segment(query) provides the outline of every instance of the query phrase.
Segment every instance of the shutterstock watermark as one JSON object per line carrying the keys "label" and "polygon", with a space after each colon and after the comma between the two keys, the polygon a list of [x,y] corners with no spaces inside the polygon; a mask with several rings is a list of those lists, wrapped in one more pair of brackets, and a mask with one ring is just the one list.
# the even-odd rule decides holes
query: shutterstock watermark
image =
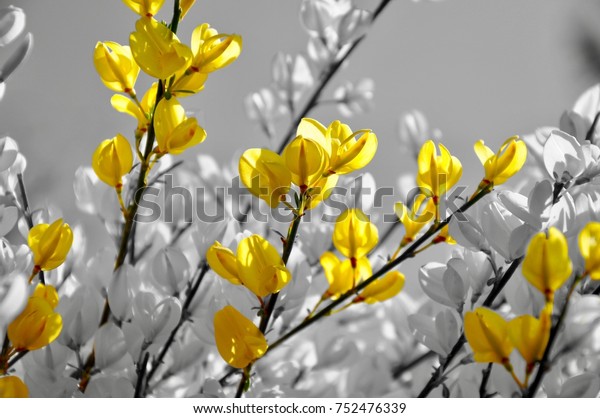
{"label": "shutterstock watermark", "polygon": [[[287,205],[281,204],[272,209],[266,204],[260,204],[260,199],[254,195],[240,182],[239,177],[234,178],[229,186],[207,187],[186,187],[174,184],[174,176],[166,173],[161,187],[153,185],[146,188],[140,201],[136,222],[149,223],[160,221],[170,223],[183,221],[190,223],[197,221],[208,223],[220,222],[230,217],[245,222],[251,221],[266,222],[270,220],[286,223],[293,219],[292,211]],[[347,209],[356,208],[383,212],[382,223],[394,223],[398,221],[398,215],[394,210],[394,204],[397,200],[397,189],[388,186],[373,188],[363,185],[362,178],[358,177],[349,185],[335,187],[322,191],[327,198],[317,204],[325,210],[314,211],[309,210],[304,213],[305,221],[310,221],[313,216],[319,216],[322,222],[334,223]],[[432,205],[425,204],[431,197],[427,190],[416,187],[406,193],[407,202],[403,202],[415,220],[418,216],[419,222],[429,222],[435,218],[435,212]],[[453,213],[458,222],[464,222],[468,220],[459,209],[469,198],[463,194],[467,188],[463,186],[456,186],[448,193],[438,197],[439,211],[443,220],[445,214]],[[298,192],[291,188],[282,199],[293,205],[295,201],[294,194]],[[261,196],[268,197],[270,191],[266,188],[259,188]],[[322,192],[316,189],[315,193]]]}

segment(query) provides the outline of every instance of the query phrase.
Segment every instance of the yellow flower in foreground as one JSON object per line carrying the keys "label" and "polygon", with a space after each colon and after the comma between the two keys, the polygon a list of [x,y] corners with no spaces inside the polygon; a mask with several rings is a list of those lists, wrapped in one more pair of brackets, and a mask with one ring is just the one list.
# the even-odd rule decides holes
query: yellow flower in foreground
{"label": "yellow flower in foreground", "polygon": [[15,376],[2,376],[0,379],[0,398],[29,398],[29,392],[27,387],[19,377]]}
{"label": "yellow flower in foreground", "polygon": [[317,181],[319,180],[328,166],[329,158],[323,147],[313,140],[305,138],[301,136],[298,136],[287,145],[282,154],[283,159],[292,176],[292,182],[300,187],[301,192],[305,191]]}
{"label": "yellow flower in foreground", "polygon": [[536,288],[545,295],[547,301],[552,301],[554,297],[554,292],[562,286],[572,273],[572,263],[569,257],[567,240],[563,234],[555,227],[551,227],[547,233],[541,232],[535,235],[530,242],[522,266],[522,271],[525,278]]}
{"label": "yellow flower in foreground", "polygon": [[364,168],[373,158],[377,150],[378,142],[376,135],[369,130],[362,130],[353,132],[348,125],[344,124],[337,120],[331,123],[327,128],[317,121],[309,118],[304,118],[299,125],[296,134],[311,139],[317,142],[325,149],[329,156],[329,166],[327,171],[330,173],[345,174]]}
{"label": "yellow flower in foreground", "polygon": [[483,140],[477,141],[474,146],[474,150],[485,170],[485,176],[482,182],[482,187],[490,184],[493,186],[502,184],[519,171],[523,166],[527,157],[527,147],[524,141],[520,140],[518,136],[513,136],[504,142],[499,151],[495,154],[490,148],[485,145]]}
{"label": "yellow flower in foreground", "polygon": [[129,46],[123,46],[115,42],[98,42],[95,47],[93,61],[96,69],[102,81],[106,87],[114,91],[135,95],[134,86],[140,70],[139,66],[134,60]]}
{"label": "yellow flower in foreground", "polygon": [[462,174],[462,166],[459,160],[455,157],[451,155],[447,148],[440,143],[439,146],[439,156],[436,150],[436,146],[432,140],[428,140],[422,146],[418,156],[418,166],[417,185],[430,193],[436,207],[439,202],[439,198],[457,183]]}
{"label": "yellow flower in foreground", "polygon": [[99,179],[110,186],[120,190],[122,187],[122,177],[131,170],[133,163],[133,154],[128,140],[123,135],[119,134],[113,138],[102,141],[95,151],[92,158],[92,167]]}
{"label": "yellow flower in foreground", "polygon": [[474,311],[465,313],[464,324],[464,330],[466,338],[472,348],[474,355],[474,361],[479,362],[486,363],[490,362],[502,364],[506,367],[509,365],[509,357],[514,348],[508,334],[508,323],[504,318],[494,311],[483,307],[479,307]]}
{"label": "yellow flower in foreground", "polygon": [[123,0],[123,4],[124,3],[136,13],[143,17],[151,17],[158,13],[164,2],[164,0]]}
{"label": "yellow flower in foreground", "polygon": [[579,234],[579,246],[581,254],[585,262],[585,270],[593,280],[600,280],[600,223],[596,222],[591,222],[586,225]]}
{"label": "yellow flower in foreground", "polygon": [[337,219],[333,234],[333,242],[338,251],[348,258],[355,261],[367,255],[376,245],[378,241],[378,229],[360,209],[350,209],[343,212]]}
{"label": "yellow flower in foreground", "polygon": [[179,154],[183,152],[187,149],[203,142],[206,138],[206,133],[203,128],[199,126],[196,117],[187,118],[184,109],[176,98],[173,97],[168,100],[163,98],[157,105],[154,116],[154,126],[156,135],[157,147],[157,153],[162,154],[166,153],[173,154]]}
{"label": "yellow flower in foreground", "polygon": [[542,311],[539,319],[529,315],[522,315],[510,321],[508,325],[508,330],[510,339],[527,363],[528,373],[532,371],[534,364],[542,359],[545,350],[548,342],[551,328],[551,309],[552,305],[548,304]]}
{"label": "yellow flower in foreground", "polygon": [[401,244],[403,246],[413,242],[420,230],[435,219],[435,210],[433,200],[426,198],[423,194],[418,194],[413,203],[413,208],[411,212],[402,202],[397,202],[394,207],[394,210],[399,220],[403,225],[405,229],[404,235]]}
{"label": "yellow flower in foreground", "polygon": [[192,57],[191,51],[186,45],[182,44],[174,33],[163,24],[152,18],[143,17],[136,22],[136,31],[130,34],[130,45],[133,56],[135,60],[143,71],[153,77],[164,80],[169,78],[177,72],[184,70],[188,67]]}
{"label": "yellow flower in foreground", "polygon": [[264,355],[267,350],[268,345],[264,335],[253,323],[233,307],[229,305],[215,313],[214,322],[215,338],[218,351],[224,360],[232,367],[242,369],[255,361]]}
{"label": "yellow flower in foreground", "polygon": [[62,329],[62,317],[54,311],[58,303],[58,295],[55,289],[51,286],[46,286],[39,284],[34,293],[29,299],[27,305],[24,310],[7,328],[7,334],[10,341],[15,348],[19,350],[36,350],[49,344],[55,340],[59,335]]}
{"label": "yellow flower in foreground", "polygon": [[181,0],[180,3],[181,14],[180,19],[183,19],[187,13],[195,3],[196,0]]}
{"label": "yellow flower in foreground", "polygon": [[237,265],[237,259],[232,250],[223,246],[220,242],[216,241],[207,251],[206,256],[207,261],[212,270],[220,276],[231,282],[232,284],[239,285],[243,283],[240,281]]}
{"label": "yellow flower in foreground", "polygon": [[261,298],[273,293],[277,293],[290,282],[292,277],[290,272],[285,265],[278,251],[265,239],[260,236],[255,234],[240,241],[237,250],[237,266],[241,281],[245,287]]}
{"label": "yellow flower in foreground", "polygon": [[388,273],[383,277],[374,281],[370,284],[354,299],[353,303],[364,302],[370,304],[384,301],[394,297],[401,291],[404,286],[405,281],[405,277],[401,272],[393,271]]}
{"label": "yellow flower in foreground", "polygon": [[36,273],[41,270],[46,271],[54,269],[63,264],[70,250],[73,240],[73,235],[70,226],[64,222],[61,218],[50,224],[38,224],[31,229],[28,236],[28,245],[33,253],[34,269]]}
{"label": "yellow flower in foreground", "polygon": [[233,34],[219,34],[216,29],[212,28],[206,23],[195,28],[192,35],[191,44],[193,55],[192,63],[190,68],[192,72],[209,73],[223,68],[230,64],[237,59],[241,52],[242,48],[242,40],[241,36]]}
{"label": "yellow flower in foreground", "polygon": [[323,177],[310,187],[308,194],[309,197],[306,204],[305,209],[309,210],[314,208],[321,202],[327,199],[331,194],[336,186],[339,179],[339,176],[335,174],[332,174],[326,177]]}
{"label": "yellow flower in foreground", "polygon": [[245,151],[241,157],[239,163],[239,172],[240,178],[243,183],[250,192],[257,197],[266,201],[271,208],[276,208],[288,192],[291,184],[292,175],[281,156],[267,149],[252,148]]}
{"label": "yellow flower in foreground", "polygon": [[324,298],[328,298],[337,299],[343,294],[354,288],[354,286],[372,275],[372,269],[369,260],[365,257],[359,259],[354,263],[349,259],[341,261],[333,252],[325,252],[320,258],[320,262],[326,277],[329,283],[329,289],[324,293]]}
{"label": "yellow flower in foreground", "polygon": [[262,298],[270,294],[278,292],[290,282],[291,275],[278,252],[267,240],[256,234],[241,240],[238,246],[236,255],[229,249],[216,242],[207,251],[207,260],[211,268],[222,277],[236,285],[242,284],[257,296]]}

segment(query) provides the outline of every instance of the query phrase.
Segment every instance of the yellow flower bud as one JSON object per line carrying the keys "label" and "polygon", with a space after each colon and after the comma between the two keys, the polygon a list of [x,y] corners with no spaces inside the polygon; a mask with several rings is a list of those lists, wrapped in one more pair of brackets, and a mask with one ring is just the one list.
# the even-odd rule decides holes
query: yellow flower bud
{"label": "yellow flower bud", "polygon": [[73,240],[73,235],[71,229],[68,224],[64,223],[62,219],[58,219],[53,224],[38,224],[31,229],[28,236],[28,244],[32,252],[35,266],[34,271],[39,272],[40,270],[47,271],[54,269],[63,264],[70,250]]}
{"label": "yellow flower bud", "polygon": [[140,70],[138,65],[133,58],[132,53],[129,46],[123,46],[115,42],[98,42],[95,47],[93,60],[96,69],[106,87],[114,91],[135,95],[134,86]]}
{"label": "yellow flower bud", "polygon": [[111,99],[111,104],[115,110],[129,115],[136,119],[138,123],[136,130],[136,135],[140,137],[148,130],[150,122],[150,116],[151,112],[154,108],[154,104],[156,97],[158,84],[155,81],[145,94],[140,103],[141,104],[141,108],[129,98],[118,94],[114,95]]}
{"label": "yellow flower bud", "polygon": [[158,13],[164,2],[164,0],[123,0],[124,3],[136,13],[143,17],[151,17]]}
{"label": "yellow flower bud", "polygon": [[514,348],[508,334],[508,323],[504,318],[494,311],[483,307],[479,307],[474,311],[465,313],[464,324],[464,330],[466,338],[472,348],[475,362],[488,363],[490,362],[502,364],[508,367],[510,355]]}
{"label": "yellow flower bud", "polygon": [[205,23],[195,28],[192,35],[191,43],[191,47],[193,54],[193,59],[190,68],[191,72],[209,73],[225,67],[237,59],[241,52],[242,48],[242,38],[238,35],[220,34],[208,24]]}
{"label": "yellow flower bud", "polygon": [[133,165],[133,154],[128,140],[123,135],[119,134],[113,138],[102,141],[95,151],[92,158],[92,167],[99,179],[110,186],[120,190],[122,187],[122,177],[130,171]]}
{"label": "yellow flower bud", "polygon": [[551,327],[551,311],[552,305],[549,304],[541,311],[540,320],[530,315],[523,315],[513,319],[509,322],[508,327],[509,336],[512,342],[526,362],[529,374],[532,370],[534,364],[542,359],[549,339]]}
{"label": "yellow flower bud", "polygon": [[192,57],[191,50],[185,45],[181,43],[177,37],[168,27],[152,18],[143,17],[136,22],[136,31],[130,34],[130,46],[134,58],[142,70],[151,76],[163,80],[168,79],[173,75],[179,71],[185,70],[190,64]]}
{"label": "yellow flower bud", "polygon": [[397,295],[403,288],[405,281],[405,277],[401,272],[393,271],[388,273],[382,278],[376,280],[370,284],[354,299],[354,303],[363,302],[363,301],[368,304],[372,304],[390,299]]}
{"label": "yellow flower bud", "polygon": [[475,143],[474,150],[485,170],[485,176],[482,182],[482,186],[491,185],[495,186],[503,183],[519,171],[525,163],[527,156],[527,147],[524,141],[520,140],[518,136],[513,136],[505,141],[496,155],[491,149],[484,145],[484,141],[480,140]]}
{"label": "yellow flower bud", "polygon": [[318,143],[314,141],[300,136],[298,136],[287,145],[282,154],[284,161],[292,176],[292,182],[300,187],[301,192],[305,191],[315,182],[319,180],[328,166],[329,160],[327,153]]}
{"label": "yellow flower bud", "polygon": [[319,180],[308,190],[308,194],[309,198],[306,204],[305,209],[310,210],[314,208],[321,202],[327,199],[331,194],[336,186],[339,179],[339,176],[335,174],[332,174],[326,177],[323,177]]}
{"label": "yellow flower bud", "polygon": [[330,173],[345,174],[364,168],[373,158],[377,150],[378,142],[376,135],[370,131],[366,130],[362,130],[357,132],[351,132],[349,127],[343,124],[339,121],[333,121],[328,128],[326,136],[332,144],[332,155],[329,169]]}
{"label": "yellow flower bud", "polygon": [[239,273],[239,277],[243,285],[256,295],[262,298],[270,294],[278,292],[290,282],[292,277],[290,272],[285,265],[278,251],[265,239],[256,234],[249,237],[242,239],[238,245],[237,252],[237,269]]}
{"label": "yellow flower bud", "polygon": [[457,183],[462,174],[462,166],[459,160],[455,157],[451,155],[447,148],[440,144],[439,145],[440,154],[438,155],[433,140],[428,140],[422,145],[418,158],[418,166],[417,185],[430,193],[436,206],[439,202],[439,198]]}
{"label": "yellow flower bud", "polygon": [[176,154],[180,154],[188,148],[202,143],[206,138],[206,133],[203,128],[198,125],[196,118],[187,118],[184,109],[176,98],[171,97],[169,100],[164,99],[159,102],[156,108],[154,116],[154,125],[159,154],[165,153]]}
{"label": "yellow flower bud", "polygon": [[412,242],[423,227],[435,219],[435,208],[432,200],[421,194],[416,196],[416,197],[412,205],[412,212],[401,202],[397,202],[394,207],[394,210],[399,220],[403,225],[405,229],[404,236],[402,240],[402,246],[406,245]]}
{"label": "yellow flower bud", "polygon": [[370,222],[369,218],[359,209],[350,209],[343,212],[337,219],[333,235],[333,242],[338,251],[348,258],[357,260],[367,255],[376,245],[378,241],[378,231],[376,226]]}
{"label": "yellow flower bud", "polygon": [[187,13],[195,3],[196,0],[181,0],[180,3],[181,14],[180,19],[183,19],[186,15]]}
{"label": "yellow flower bud", "polygon": [[29,398],[29,392],[27,387],[19,377],[15,376],[2,376],[0,379],[0,398]]}
{"label": "yellow flower bud", "polygon": [[292,175],[281,156],[267,149],[252,148],[245,151],[239,161],[239,172],[240,178],[243,183],[250,192],[257,197],[266,201],[271,208],[275,208],[285,196],[288,192],[291,184]]}
{"label": "yellow flower bud", "polygon": [[215,338],[218,351],[224,360],[232,367],[242,369],[263,356],[267,352],[268,345],[264,335],[253,322],[248,319],[233,307],[229,305],[215,313],[214,322]]}
{"label": "yellow flower bud", "polygon": [[325,252],[320,258],[320,262],[325,274],[325,276],[329,283],[329,287],[323,297],[336,299],[353,288],[364,279],[369,278],[372,274],[372,269],[369,260],[365,257],[358,259],[354,263],[349,259],[341,261],[333,252]]}
{"label": "yellow flower bud", "polygon": [[567,240],[563,234],[555,227],[551,227],[547,233],[541,232],[535,235],[530,242],[522,266],[522,271],[525,278],[536,288],[545,295],[547,301],[552,301],[554,297],[554,292],[562,286],[572,273],[572,263],[569,257]]}
{"label": "yellow flower bud", "polygon": [[586,225],[579,234],[579,246],[581,254],[585,262],[585,271],[589,274],[591,279],[600,280],[600,223],[596,222],[591,222]]}
{"label": "yellow flower bud", "polygon": [[39,284],[34,293],[29,299],[27,305],[24,310],[7,328],[7,334],[10,341],[17,350],[27,350],[32,351],[43,347],[51,343],[59,336],[62,329],[62,318],[60,314],[53,312],[58,303],[58,296],[55,289],[51,286],[46,286]]}
{"label": "yellow flower bud", "polygon": [[206,254],[206,258],[209,265],[214,272],[236,285],[242,284],[239,275],[236,256],[234,254],[229,248],[225,247],[220,243],[217,240],[208,250]]}

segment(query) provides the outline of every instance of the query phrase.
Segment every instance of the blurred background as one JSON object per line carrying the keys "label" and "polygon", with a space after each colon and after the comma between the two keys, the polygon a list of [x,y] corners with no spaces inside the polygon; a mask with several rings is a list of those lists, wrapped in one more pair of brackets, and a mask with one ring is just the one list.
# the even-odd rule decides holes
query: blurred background
{"label": "blurred background", "polygon": [[[432,126],[443,131],[443,142],[464,162],[466,184],[476,184],[483,171],[472,151],[472,143],[481,138],[495,150],[508,136],[533,132],[538,126],[557,125],[560,116],[587,87],[597,82],[600,71],[600,8],[595,0],[450,0],[439,2],[395,0],[383,13],[343,70],[337,74],[324,98],[345,80],[356,82],[367,76],[376,81],[374,110],[346,121],[354,128],[372,128],[379,137],[379,150],[369,168],[380,186],[395,186],[399,173],[415,171],[415,162],[398,147],[398,115],[415,108],[424,112]],[[113,40],[126,45],[137,16],[119,0],[11,0],[0,0],[2,6],[13,4],[26,10],[28,31],[34,33],[35,45],[30,59],[10,80],[0,108],[0,134],[15,138],[28,160],[26,180],[33,205],[52,204],[61,207],[67,221],[98,228],[99,221],[77,211],[72,187],[75,170],[82,165],[91,165],[91,154],[100,141],[121,132],[132,139],[133,120],[114,111],[108,102],[112,94],[100,81],[92,64],[92,52],[97,41]],[[242,34],[245,48],[238,62],[210,77],[204,92],[184,101],[185,108],[194,112],[209,135],[205,143],[186,153],[186,158],[194,158],[198,153],[211,154],[226,165],[237,150],[268,144],[260,129],[246,117],[243,101],[248,94],[270,84],[273,55],[280,50],[290,53],[305,52],[307,36],[298,19],[300,0],[198,0],[178,31],[183,42],[188,42],[192,29],[205,21],[223,32]],[[334,107],[320,107],[312,115],[326,124],[340,116]],[[357,6],[372,10],[379,2],[375,0],[355,0]],[[147,86],[149,80],[140,74],[140,86]],[[167,1],[164,8],[169,14],[171,2]]]}

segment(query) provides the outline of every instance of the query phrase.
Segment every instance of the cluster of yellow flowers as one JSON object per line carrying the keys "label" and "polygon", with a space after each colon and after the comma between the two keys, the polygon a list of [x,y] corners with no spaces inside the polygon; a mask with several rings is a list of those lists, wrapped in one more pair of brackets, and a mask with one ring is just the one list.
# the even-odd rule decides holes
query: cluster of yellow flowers
{"label": "cluster of yellow flowers", "polygon": [[[558,229],[552,227],[546,232],[541,232],[535,235],[529,244],[522,268],[523,275],[527,281],[544,295],[546,302],[538,317],[523,315],[508,321],[495,311],[481,307],[472,312],[467,312],[465,316],[465,335],[474,352],[474,360],[478,362],[489,362],[501,364],[509,371],[521,389],[527,388],[530,377],[536,366],[542,359],[550,337],[555,292],[563,286],[571,276],[573,268],[566,238]],[[567,302],[576,285],[587,276],[595,280],[600,279],[600,223],[593,222],[586,225],[580,233],[578,242],[581,255],[585,262],[585,270],[575,276],[567,297]],[[515,347],[526,363],[523,382],[514,372],[510,356]]]}
{"label": "cluster of yellow flowers", "polygon": [[[111,104],[118,111],[129,115],[136,119],[135,140],[136,153],[142,165],[144,178],[157,160],[166,154],[179,154],[205,140],[207,134],[194,117],[188,117],[178,98],[198,93],[203,89],[209,74],[231,64],[241,54],[242,40],[239,35],[222,34],[207,24],[200,25],[192,32],[191,47],[182,43],[175,33],[179,22],[193,5],[194,1],[183,1],[179,3],[179,13],[170,25],[160,22],[153,17],[160,9],[164,1],[145,1],[123,0],[127,5],[140,16],[129,39],[129,47],[113,42],[98,42],[94,52],[94,65],[105,87],[118,93],[112,97]],[[120,199],[124,176],[131,171],[134,162],[132,150],[128,140],[119,133],[113,138],[102,141],[92,156],[92,167],[99,178],[108,185],[115,188]],[[140,102],[135,87],[140,70],[157,79],[145,93]],[[128,214],[128,208],[121,202],[124,214]],[[142,149],[143,135],[146,135],[146,146]]]}

